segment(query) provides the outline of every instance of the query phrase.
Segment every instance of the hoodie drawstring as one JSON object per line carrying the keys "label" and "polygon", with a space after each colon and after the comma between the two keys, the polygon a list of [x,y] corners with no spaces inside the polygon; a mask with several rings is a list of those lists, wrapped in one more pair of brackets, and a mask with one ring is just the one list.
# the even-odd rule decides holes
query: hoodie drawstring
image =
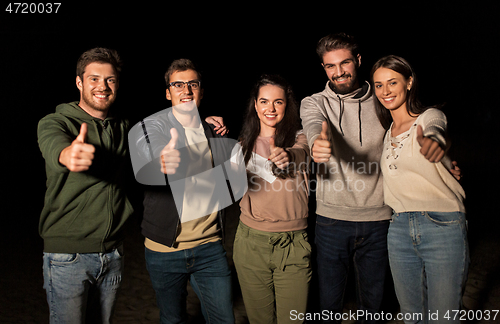
{"label": "hoodie drawstring", "polygon": [[[339,122],[339,126],[342,136],[345,136],[343,130],[341,123],[345,108],[345,103],[343,106],[343,101],[339,95],[336,96],[338,97],[340,104]],[[359,135],[359,140],[361,147],[362,145],[362,131],[361,112],[361,100],[359,100],[358,103],[358,115]]]}
{"label": "hoodie drawstring", "polygon": [[[359,135],[359,143],[362,147],[363,145],[363,134],[361,130],[361,100],[359,100],[358,103],[358,115]],[[337,96],[339,99],[340,105],[339,124],[340,131],[342,134],[342,136],[346,136],[344,135],[344,131],[342,128],[342,116],[344,115],[345,105],[346,104],[342,105],[342,100],[338,94]]]}
{"label": "hoodie drawstring", "polygon": [[343,106],[342,104],[343,102],[339,95],[337,95],[338,98],[340,103],[340,107],[339,122],[339,127],[342,134],[344,137],[344,134],[341,123],[342,122],[342,118],[344,113],[345,105]]}
{"label": "hoodie drawstring", "polygon": [[362,133],[361,116],[361,100],[358,101],[359,106],[358,111],[359,130],[359,138],[360,146],[362,146]]}

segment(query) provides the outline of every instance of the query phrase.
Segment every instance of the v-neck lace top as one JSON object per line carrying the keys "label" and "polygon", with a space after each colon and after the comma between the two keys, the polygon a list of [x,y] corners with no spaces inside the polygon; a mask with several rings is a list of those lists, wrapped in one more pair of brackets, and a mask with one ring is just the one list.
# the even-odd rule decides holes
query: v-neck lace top
{"label": "v-neck lace top", "polygon": [[391,137],[392,127],[387,131],[384,140],[384,147],[381,159],[381,166],[384,182],[384,200],[395,212],[424,211],[450,212],[457,211],[465,212],[463,201],[466,193],[456,179],[450,174],[451,162],[446,155],[440,163],[430,163],[420,152],[420,146],[417,140],[417,126],[422,125],[424,136],[431,138],[446,146],[445,135],[447,121],[444,113],[437,109],[432,108],[427,110],[418,117],[409,130],[395,137]]}

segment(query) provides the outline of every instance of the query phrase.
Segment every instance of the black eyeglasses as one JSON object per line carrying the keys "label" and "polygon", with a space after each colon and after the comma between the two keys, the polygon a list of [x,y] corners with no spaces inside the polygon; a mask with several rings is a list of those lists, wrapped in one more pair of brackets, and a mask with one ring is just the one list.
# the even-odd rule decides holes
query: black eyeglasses
{"label": "black eyeglasses", "polygon": [[173,87],[176,91],[182,91],[185,87],[186,83],[192,90],[199,90],[201,86],[201,81],[199,80],[193,80],[185,82],[180,81],[176,81],[169,83],[169,86]]}

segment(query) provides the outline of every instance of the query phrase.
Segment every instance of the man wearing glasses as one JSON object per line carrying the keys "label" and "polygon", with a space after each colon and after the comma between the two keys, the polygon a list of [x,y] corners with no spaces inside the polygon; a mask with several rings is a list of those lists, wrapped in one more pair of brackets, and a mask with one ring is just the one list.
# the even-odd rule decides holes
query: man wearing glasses
{"label": "man wearing glasses", "polygon": [[[188,279],[201,302],[202,313],[207,323],[234,323],[232,304],[231,274],[221,240],[223,211],[219,200],[213,198],[222,190],[212,185],[212,181],[202,176],[215,170],[217,165],[228,159],[228,150],[219,149],[216,142],[224,141],[212,126],[200,120],[198,110],[203,94],[201,76],[191,61],[186,59],[178,59],[171,64],[165,75],[167,85],[166,98],[172,102],[172,108],[146,118],[137,127],[139,136],[129,135],[129,142],[135,145],[139,155],[150,161],[144,170],[153,171],[148,176],[140,175],[142,169],[135,175],[138,181],[147,185],[145,192],[142,232],[145,237],[145,254],[147,267],[160,311],[161,323],[185,323],[187,319],[186,308],[187,286]],[[227,185],[223,174],[217,178]]]}

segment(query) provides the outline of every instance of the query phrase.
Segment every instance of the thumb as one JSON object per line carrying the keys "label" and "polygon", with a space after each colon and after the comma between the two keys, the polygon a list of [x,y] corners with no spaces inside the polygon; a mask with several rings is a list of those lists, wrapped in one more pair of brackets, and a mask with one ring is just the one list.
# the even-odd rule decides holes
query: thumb
{"label": "thumb", "polygon": [[273,137],[271,137],[269,141],[270,146],[270,150],[271,152],[272,153],[276,147],[275,145],[275,141]]}
{"label": "thumb", "polygon": [[421,146],[422,146],[424,138],[423,133],[423,129],[421,125],[418,125],[417,128],[417,141],[420,145]]}
{"label": "thumb", "polygon": [[178,133],[176,129],[175,128],[171,128],[170,132],[171,136],[171,139],[167,145],[169,149],[175,149],[177,144],[178,137]]}
{"label": "thumb", "polygon": [[322,130],[320,134],[321,139],[326,140],[328,139],[327,133],[328,129],[328,125],[326,121],[323,121],[322,124]]}
{"label": "thumb", "polygon": [[82,123],[81,126],[79,134],[76,139],[76,141],[83,143],[85,143],[87,134],[88,127],[86,123]]}

